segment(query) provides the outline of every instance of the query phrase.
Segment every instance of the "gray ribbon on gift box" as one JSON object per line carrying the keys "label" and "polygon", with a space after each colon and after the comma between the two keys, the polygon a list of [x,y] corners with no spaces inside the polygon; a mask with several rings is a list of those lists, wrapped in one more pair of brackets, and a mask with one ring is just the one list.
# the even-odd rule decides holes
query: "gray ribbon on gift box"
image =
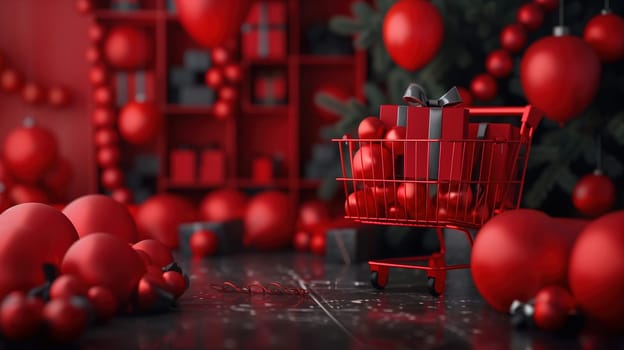
{"label": "gray ribbon on gift box", "polygon": [[[428,99],[424,89],[419,84],[411,83],[407,88],[404,94],[403,98],[406,103],[411,106],[430,107],[429,118],[429,123],[428,138],[439,140],[442,135],[442,107],[455,105],[463,102],[459,93],[456,87],[451,87],[447,92],[437,99]],[[440,141],[429,142],[429,179],[437,179],[438,175],[440,148]],[[406,125],[407,106],[399,106],[397,113],[397,125],[402,126]]]}
{"label": "gray ribbon on gift box", "polygon": [[264,1],[258,3],[259,7],[259,20],[258,24],[254,25],[247,23],[243,24],[241,28],[242,32],[249,32],[253,30],[258,30],[258,57],[265,57],[269,55],[269,29],[277,29],[281,30],[287,27],[283,24],[269,24],[269,14],[268,3]]}

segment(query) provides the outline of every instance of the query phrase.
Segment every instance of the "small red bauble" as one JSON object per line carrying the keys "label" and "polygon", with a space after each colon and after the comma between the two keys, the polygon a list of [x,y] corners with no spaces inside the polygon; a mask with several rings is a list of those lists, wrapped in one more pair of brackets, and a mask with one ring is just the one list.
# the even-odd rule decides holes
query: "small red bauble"
{"label": "small red bauble", "polygon": [[500,37],[500,43],[503,48],[513,53],[517,53],[522,50],[525,46],[527,42],[527,34],[525,29],[522,25],[518,24],[510,24],[504,28],[501,32]]}
{"label": "small red bauble", "polygon": [[107,60],[110,65],[116,68],[123,69],[139,69],[144,68],[148,65],[152,55],[152,43],[145,31],[129,26],[118,26],[112,28],[108,34],[104,46],[104,52]]}
{"label": "small red bauble", "polygon": [[214,115],[216,119],[223,120],[228,119],[232,117],[234,112],[234,107],[232,103],[228,101],[220,100],[214,104]]}
{"label": "small red bauble", "polygon": [[265,191],[255,196],[249,201],[244,219],[245,231],[244,241],[246,245],[262,250],[267,250],[283,248],[288,246],[292,241],[294,230],[296,217],[296,210],[292,205],[287,194],[277,191]]}
{"label": "small red bauble", "polygon": [[624,211],[617,211],[603,216],[589,223],[584,229],[574,243],[569,262],[569,284],[573,295],[580,308],[590,319],[598,321],[609,328],[620,331],[624,330],[624,300],[622,296],[624,289],[624,236],[621,231],[624,226]]}
{"label": "small red bauble", "polygon": [[70,342],[76,339],[86,330],[88,319],[87,313],[81,308],[73,303],[71,299],[66,299],[62,298],[52,300],[45,305],[43,309],[43,318],[46,324],[50,338],[58,342]]}
{"label": "small red bauble", "polygon": [[114,167],[119,164],[120,158],[120,152],[118,147],[112,146],[106,146],[101,148],[97,151],[96,158],[97,164],[102,168]]}
{"label": "small red bauble", "polygon": [[109,167],[111,168],[106,168],[102,170],[100,177],[102,186],[109,190],[113,190],[119,188],[123,185],[124,179],[124,175],[122,171],[119,167]]}
{"label": "small red bauble", "polygon": [[586,216],[595,217],[603,214],[612,209],[615,203],[616,195],[616,189],[612,180],[607,176],[599,174],[592,174],[584,176],[580,179],[574,188],[572,195],[572,201],[576,209]]}
{"label": "small red bauble", "polygon": [[108,106],[112,104],[113,102],[113,93],[112,89],[108,86],[99,86],[93,90],[93,101],[99,106]]}
{"label": "small red bauble", "polygon": [[479,74],[472,79],[470,86],[470,90],[473,96],[482,101],[489,101],[495,98],[497,94],[497,89],[498,89],[496,80],[492,76],[488,74]]}
{"label": "small red bauble", "polygon": [[132,202],[133,200],[133,194],[128,188],[122,187],[121,188],[117,188],[112,191],[111,196],[116,201],[124,204],[128,204]]}
{"label": "small red bauble", "polygon": [[426,184],[408,182],[406,183],[401,183],[397,189],[397,201],[400,205],[402,207],[406,209],[410,218],[425,218],[427,214],[427,210],[431,210],[432,205],[429,201],[429,195]]}
{"label": "small red bauble", "polygon": [[139,310],[146,312],[154,311],[159,306],[159,302],[166,297],[157,292],[159,290],[168,291],[168,286],[162,275],[162,272],[157,268],[153,266],[148,266],[146,274],[139,281],[136,292],[138,306]]}
{"label": "small red bauble", "polygon": [[[393,159],[391,153],[385,148],[377,144],[365,144],[354,155],[351,163],[353,178],[357,180],[363,179],[370,180],[375,179],[379,180],[391,178],[393,175]],[[372,181],[367,181],[367,185],[375,185],[376,183]]]}
{"label": "small red bauble", "polygon": [[536,326],[544,330],[555,331],[562,329],[565,325],[568,314],[565,309],[561,308],[558,304],[549,302],[541,302],[535,301],[534,308],[533,320]]}
{"label": "small red bauble", "polygon": [[528,3],[523,5],[519,8],[516,16],[517,22],[523,25],[529,30],[533,31],[539,29],[543,22],[544,18],[544,12],[541,6],[537,4],[533,3]]}
{"label": "small red bauble", "polygon": [[473,102],[473,98],[471,92],[467,89],[463,87],[457,87],[457,89],[459,93],[462,100],[462,103],[458,105],[461,106],[468,107],[472,106]]}
{"label": "small red bauble", "polygon": [[216,190],[209,193],[202,199],[200,206],[200,215],[202,220],[209,221],[224,221],[243,218],[245,214],[247,202],[247,198],[245,194],[239,191],[228,189],[224,189],[220,190]]}
{"label": "small red bauble", "polygon": [[534,299],[534,303],[551,303],[555,304],[560,308],[562,308],[565,312],[567,314],[573,311],[576,307],[576,303],[573,297],[569,291],[565,288],[557,285],[552,285],[544,287],[538,291]]}
{"label": "small red bauble", "polygon": [[69,298],[73,296],[84,296],[87,292],[87,288],[82,281],[81,281],[76,277],[72,275],[62,275],[55,279],[50,288],[50,299]]}
{"label": "small red bauble", "polygon": [[[135,223],[127,208],[122,204],[105,195],[94,194],[80,197],[68,204],[63,210],[63,212],[73,224],[80,237],[83,238],[91,233],[104,232],[114,235],[128,243],[132,243],[136,242],[137,232]],[[106,216],[101,214],[106,212]]]}
{"label": "small red bauble", "polygon": [[533,2],[541,6],[544,10],[549,11],[553,11],[557,9],[559,5],[559,0],[533,0]]}
{"label": "small red bauble", "polygon": [[110,128],[102,128],[97,130],[94,136],[94,143],[97,147],[101,147],[113,145],[117,144],[118,138],[117,134],[114,129]]}
{"label": "small red bauble", "polygon": [[167,286],[167,290],[173,295],[176,300],[183,295],[187,288],[186,281],[183,275],[176,271],[165,271],[162,276]]}
{"label": "small red bauble", "polygon": [[387,207],[393,204],[397,201],[397,186],[393,182],[388,184],[379,184],[376,186],[372,186],[368,187],[368,191],[373,195],[378,206],[381,208]]}
{"label": "small red bauble", "polygon": [[100,25],[96,23],[92,23],[89,27],[87,32],[88,36],[89,39],[94,42],[99,42],[103,39],[104,35],[104,28]]}
{"label": "small red bauble", "polygon": [[158,135],[164,122],[162,116],[154,104],[150,102],[138,102],[134,101],[125,105],[120,112],[118,122],[119,132],[124,139],[130,143],[138,145],[143,145],[153,141]]}
{"label": "small red bauble", "polygon": [[390,219],[400,219],[398,220],[407,219],[408,217],[408,213],[406,209],[400,206],[396,205],[390,205],[386,210],[386,217]]}
{"label": "small red bauble", "polygon": [[404,154],[405,143],[406,133],[406,128],[402,126],[394,126],[389,128],[385,134],[384,139],[389,140],[383,143],[384,147],[391,151],[391,153],[394,157],[399,156]]}
{"label": "small red bauble", "polygon": [[441,45],[444,34],[444,27],[442,18],[436,6],[425,0],[402,0],[397,2],[392,6],[384,17],[382,29],[383,42],[390,56],[396,64],[407,70],[412,71],[421,68],[431,61],[437,52]]}
{"label": "small red bauble", "polygon": [[242,69],[240,65],[238,64],[230,63],[232,64],[227,64],[223,69],[223,74],[228,81],[232,83],[239,83],[242,79]]}
{"label": "small red bauble", "polygon": [[218,249],[218,238],[214,232],[206,230],[198,230],[193,233],[190,239],[190,246],[193,256],[199,258],[210,256],[214,255]]}
{"label": "small red bauble", "polygon": [[67,106],[71,101],[71,96],[70,92],[66,88],[58,86],[53,86],[48,91],[47,100],[50,105],[54,107],[59,108]]}
{"label": "small red bauble", "polygon": [[326,235],[324,234],[313,234],[310,240],[310,250],[313,254],[322,256],[325,255],[326,251]]}
{"label": "small red bauble", "polygon": [[453,213],[468,213],[473,201],[473,193],[469,186],[450,185],[452,186],[440,186],[437,196],[438,207],[442,207]]}
{"label": "small red bauble", "polygon": [[485,66],[487,71],[493,76],[499,78],[503,78],[507,76],[511,73],[513,66],[513,62],[511,57],[508,51],[501,49],[491,52],[487,57]]}
{"label": "small red bauble", "polygon": [[196,218],[196,214],[195,209],[189,201],[182,197],[171,194],[158,194],[145,201],[139,208],[136,218],[137,226],[142,233],[148,237],[158,240],[170,249],[174,249],[178,247],[179,240],[178,235],[178,226],[183,223],[193,222]]}
{"label": "small red bauble", "polygon": [[293,239],[293,244],[294,248],[298,251],[304,252],[308,251],[310,246],[311,234],[306,230],[299,230],[294,234]]}
{"label": "small red bauble", "polygon": [[231,86],[223,86],[219,88],[218,93],[219,100],[227,101],[229,102],[233,102],[237,100],[239,96],[238,95],[238,90],[235,88]]}
{"label": "small red bauble", "polygon": [[153,265],[160,268],[164,267],[168,265],[174,261],[173,257],[169,248],[159,241],[152,239],[148,239],[137,242],[133,246],[133,248],[138,251],[142,251],[146,253],[152,262]]}
{"label": "small red bauble", "polygon": [[92,121],[93,125],[97,128],[106,127],[111,127],[115,125],[116,120],[116,116],[112,108],[104,107],[96,107],[93,112],[92,117]]}
{"label": "small red bauble", "polygon": [[86,61],[90,64],[94,64],[98,63],[101,59],[101,53],[97,46],[90,46],[85,52],[85,57]]}
{"label": "small red bauble", "polygon": [[298,226],[304,228],[308,228],[318,224],[324,223],[329,221],[330,219],[329,209],[327,203],[319,200],[311,200],[305,202],[300,205],[297,223]]}
{"label": "small red bauble", "polygon": [[215,65],[220,66],[227,64],[229,62],[230,56],[227,50],[223,47],[217,47],[212,50],[211,55],[212,60]]}
{"label": "small red bauble", "polygon": [[21,89],[23,82],[22,77],[17,71],[10,69],[4,69],[0,74],[0,87],[4,92],[11,93],[19,91]]}
{"label": "small red bauble", "polygon": [[222,85],[224,81],[224,77],[223,72],[220,68],[213,67],[206,71],[205,76],[205,81],[206,85],[214,89],[218,88]]}
{"label": "small red bauble", "polygon": [[350,193],[345,202],[345,212],[347,216],[362,217],[379,217],[382,211],[378,207],[376,203],[375,198],[368,190],[359,190],[351,194]]}
{"label": "small red bauble", "polygon": [[365,117],[360,123],[358,127],[358,138],[363,139],[381,139],[384,137],[386,130],[384,123],[379,118],[375,117]]}
{"label": "small red bauble", "polygon": [[88,14],[92,12],[92,4],[91,0],[76,0],[76,2],[75,7],[78,13],[83,15]]}
{"label": "small red bauble", "polygon": [[28,299],[22,292],[12,292],[3,300],[0,306],[0,330],[3,336],[13,341],[19,341],[24,340],[32,336],[38,331],[42,324],[42,309],[34,304],[32,300]]}
{"label": "small red bauble", "polygon": [[107,82],[108,78],[107,72],[105,66],[102,64],[95,64],[89,71],[89,82],[95,86],[98,86],[103,84]]}
{"label": "small red bauble", "polygon": [[117,301],[114,296],[112,292],[108,289],[104,287],[98,286],[93,286],[88,289],[87,293],[87,297],[93,306],[95,310],[97,319],[101,322],[107,321],[114,316],[117,310]]}
{"label": "small red bauble", "polygon": [[607,62],[614,62],[624,58],[624,19],[616,14],[610,13],[596,16],[589,21],[585,27],[583,37],[585,41],[592,46],[602,61]]}
{"label": "small red bauble", "polygon": [[41,103],[46,100],[46,94],[44,89],[40,86],[34,83],[26,83],[22,89],[22,97],[26,103],[36,105]]}

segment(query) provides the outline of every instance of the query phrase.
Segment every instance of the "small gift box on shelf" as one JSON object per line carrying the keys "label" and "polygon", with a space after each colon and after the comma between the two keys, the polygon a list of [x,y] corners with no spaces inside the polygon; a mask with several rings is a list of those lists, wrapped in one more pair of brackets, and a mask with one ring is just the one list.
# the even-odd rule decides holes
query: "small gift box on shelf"
{"label": "small gift box on shelf", "polygon": [[470,165],[464,163],[464,145],[463,141],[468,135],[469,116],[467,110],[463,107],[453,107],[462,101],[455,86],[439,99],[431,100],[427,98],[422,88],[416,84],[410,84],[404,96],[405,101],[411,104],[407,106],[391,105],[380,105],[380,118],[387,127],[396,126],[406,126],[406,140],[417,140],[405,142],[405,153],[403,159],[403,175],[405,179],[418,180],[427,180],[444,182],[464,180],[469,173],[463,168]]}
{"label": "small gift box on shelf", "polygon": [[225,152],[219,148],[213,147],[211,148],[207,148],[201,151],[200,162],[199,182],[203,184],[222,184],[225,180],[226,175]]}
{"label": "small gift box on shelf", "polygon": [[242,220],[231,220],[227,221],[203,222],[198,222],[183,224],[178,227],[179,239],[179,251],[184,256],[191,256],[190,241],[191,237],[196,231],[205,230],[215,233],[218,239],[218,246],[216,255],[235,254],[244,251],[243,240],[244,228]]}
{"label": "small gift box on shelf", "polygon": [[273,71],[270,72],[264,72],[258,73],[253,82],[253,99],[255,104],[269,105],[287,104],[287,82],[285,72]]}
{"label": "small gift box on shelf", "polygon": [[196,173],[197,155],[195,150],[186,147],[170,150],[170,167],[169,171],[170,177],[170,181],[176,183],[193,183],[196,179]]}
{"label": "small gift box on shelf", "polygon": [[242,27],[242,52],[244,57],[249,59],[258,58],[272,58],[270,59],[283,58],[286,56],[287,37],[286,32],[286,3],[277,1],[257,1],[251,7]]}
{"label": "small gift box on shelf", "polygon": [[282,164],[281,156],[277,155],[273,156],[265,155],[258,155],[253,159],[252,166],[252,179],[254,183],[261,184],[266,184],[271,182],[280,175],[280,168]]}

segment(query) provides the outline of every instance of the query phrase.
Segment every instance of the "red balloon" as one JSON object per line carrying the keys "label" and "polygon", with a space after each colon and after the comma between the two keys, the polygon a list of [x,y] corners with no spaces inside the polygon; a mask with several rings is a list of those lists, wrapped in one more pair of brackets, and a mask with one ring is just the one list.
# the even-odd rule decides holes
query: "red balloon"
{"label": "red balloon", "polygon": [[89,27],[87,33],[90,40],[97,43],[101,41],[104,37],[105,32],[103,27],[100,25],[96,23],[92,23]]}
{"label": "red balloon", "polygon": [[217,235],[214,232],[206,230],[198,230],[193,233],[190,239],[190,248],[192,253],[194,257],[199,258],[215,255],[217,251],[219,243]]}
{"label": "red balloon", "polygon": [[520,7],[517,13],[517,22],[525,26],[528,30],[533,31],[539,29],[543,22],[544,18],[544,13],[542,8],[540,5],[533,3],[527,3]]}
{"label": "red balloon", "polygon": [[424,218],[428,215],[428,211],[432,210],[433,207],[429,200],[430,193],[428,192],[426,184],[418,183],[408,182],[406,183],[401,183],[397,189],[397,201],[400,205],[402,207],[406,209],[409,217],[414,218]]}
{"label": "red balloon", "polygon": [[110,290],[104,287],[98,286],[93,286],[88,289],[87,293],[87,297],[93,306],[95,310],[97,319],[101,322],[106,321],[113,317],[117,310],[117,301],[114,296]]}
{"label": "red balloon", "polygon": [[74,275],[79,278],[88,286],[101,286],[110,290],[121,304],[128,302],[132,293],[146,269],[141,259],[128,242],[108,233],[92,233],[76,241],[68,250],[64,258],[61,269],[62,273]]}
{"label": "red balloon", "polygon": [[136,243],[137,231],[134,221],[127,208],[122,204],[105,195],[94,194],[80,197],[70,203],[64,208],[63,212],[73,224],[81,238],[93,233],[104,232],[111,234],[128,243]]}
{"label": "red balloon", "polygon": [[569,268],[569,285],[574,296],[581,309],[591,318],[603,323],[610,328],[618,330],[624,330],[624,300],[621,296],[624,292],[624,236],[621,231],[624,226],[624,211],[619,211],[602,216],[588,224],[577,239],[571,253]]}
{"label": "red balloon", "polygon": [[95,64],[89,71],[89,81],[95,86],[97,86],[102,85],[106,83],[108,79],[108,75],[106,69],[106,67],[102,64]]}
{"label": "red balloon", "polygon": [[383,143],[384,147],[391,151],[391,155],[395,156],[399,156],[404,154],[405,144],[406,132],[406,128],[402,126],[394,126],[389,128],[385,134],[384,139],[388,140]]}
{"label": "red balloon", "polygon": [[477,235],[472,251],[471,262],[471,269],[474,282],[479,292],[488,303],[498,311],[509,312],[509,307],[514,300],[525,302],[534,297],[541,288],[550,285],[567,285],[567,270],[571,239],[570,234],[561,230],[560,226],[543,212],[527,209],[519,209],[507,211],[492,218],[483,226]]}
{"label": "red balloon", "polygon": [[46,324],[48,331],[48,335],[55,341],[65,343],[71,342],[77,338],[86,330],[88,319],[86,311],[73,303],[71,299],[66,299],[62,298],[52,300],[46,304],[43,310],[43,318]]}
{"label": "red balloon", "polygon": [[13,341],[22,341],[34,335],[42,325],[42,308],[36,304],[34,300],[26,297],[22,292],[12,292],[3,300],[0,306],[0,330],[3,336]]}
{"label": "red balloon", "polygon": [[146,144],[153,141],[157,136],[163,124],[163,118],[154,104],[150,102],[135,102],[127,103],[120,112],[118,123],[120,133],[123,138],[130,143],[139,145]]}
{"label": "red balloon", "polygon": [[216,67],[213,67],[206,71],[205,76],[205,81],[206,85],[214,89],[218,88],[223,84],[224,80],[224,76],[223,72],[220,68]]}
{"label": "red balloon", "polygon": [[91,64],[95,64],[99,62],[101,59],[101,53],[98,47],[96,46],[90,46],[85,52],[85,58],[87,62]]}
{"label": "red balloon", "polygon": [[597,174],[591,174],[585,176],[580,179],[574,188],[572,196],[572,200],[575,207],[580,212],[586,216],[595,217],[603,214],[612,209],[615,203],[616,195],[616,189],[612,180],[608,176]]}
{"label": "red balloon", "polygon": [[46,93],[44,89],[40,86],[34,83],[26,83],[22,89],[22,97],[26,103],[36,105],[42,103],[46,98]]}
{"label": "red balloon", "polygon": [[350,193],[345,202],[345,212],[347,216],[362,217],[380,217],[382,212],[378,207],[375,198],[370,191],[366,190],[359,190],[351,194]]}
{"label": "red balloon", "polygon": [[227,50],[223,47],[215,47],[211,52],[211,57],[214,64],[218,66],[222,66],[226,64],[227,64],[230,59],[230,55]]}
{"label": "red balloon", "polygon": [[293,244],[294,248],[298,251],[304,252],[309,250],[310,245],[311,235],[308,231],[304,230],[299,230],[294,234],[293,239]]}
{"label": "red balloon", "polygon": [[219,88],[218,92],[219,100],[221,100],[229,102],[234,102],[238,99],[239,95],[237,89],[231,86],[223,86]]}
{"label": "red balloon", "polygon": [[575,117],[585,109],[592,101],[598,90],[601,69],[599,60],[593,49],[579,38],[568,35],[564,36],[552,36],[540,39],[529,47],[522,59],[520,72],[522,86],[526,96],[530,103],[545,112],[547,118],[564,123]]}
{"label": "red balloon", "polygon": [[21,75],[17,71],[10,69],[4,69],[0,75],[0,87],[4,92],[9,93],[18,92],[21,88],[23,83],[23,79]]}
{"label": "red balloon", "polygon": [[473,102],[473,98],[471,92],[467,89],[463,87],[457,87],[458,91],[463,102],[458,106],[461,106],[468,107],[472,106]]}
{"label": "red balloon", "polygon": [[596,16],[588,22],[584,30],[583,38],[596,52],[602,61],[607,62],[614,62],[624,58],[624,19],[616,14],[610,13]]}
{"label": "red balloon", "polygon": [[107,146],[101,148],[97,151],[96,158],[97,164],[102,168],[114,167],[117,166],[120,160],[120,152],[118,147],[114,146]]}
{"label": "red balloon", "polygon": [[497,94],[497,89],[498,89],[496,80],[492,76],[488,74],[480,74],[475,76],[471,82],[470,89],[473,96],[482,101],[489,101],[495,98]]}
{"label": "red balloon", "polygon": [[375,117],[365,117],[360,123],[358,127],[358,138],[363,139],[382,139],[384,136],[386,131],[385,124],[379,118]]}
{"label": "red balloon", "polygon": [[525,29],[522,25],[518,24],[510,24],[505,27],[501,32],[500,37],[500,43],[503,48],[513,53],[517,53],[521,51],[525,46],[527,42],[527,34]]}
{"label": "red balloon", "polygon": [[432,60],[440,48],[444,34],[443,20],[437,8],[432,3],[422,0],[402,0],[395,3],[389,10],[384,18],[382,32],[384,44],[390,56],[396,64],[409,71],[420,69]]}
{"label": "red balloon", "polygon": [[12,175],[18,179],[28,183],[33,183],[39,180],[44,175],[46,171],[52,167],[58,156],[58,146],[56,138],[48,129],[35,125],[27,119],[24,126],[18,127],[11,130],[5,138],[2,151],[5,164],[10,171]]}
{"label": "red balloon", "polygon": [[245,233],[244,240],[247,245],[262,250],[269,250],[283,248],[287,246],[291,243],[294,232],[295,216],[295,211],[290,202],[288,195],[277,191],[267,191],[259,194],[252,198],[248,203],[244,221],[245,227]]}
{"label": "red balloon", "polygon": [[245,214],[247,202],[247,198],[245,194],[239,191],[230,189],[222,189],[209,192],[202,200],[200,206],[200,216],[203,221],[224,221],[243,218]]}
{"label": "red balloon", "polygon": [[114,129],[108,127],[104,127],[97,130],[94,135],[94,144],[98,147],[113,146],[118,142],[118,138],[117,134]]}
{"label": "red balloon", "polygon": [[171,249],[176,249],[179,243],[178,234],[178,226],[183,223],[193,222],[196,218],[196,214],[192,204],[184,198],[171,194],[158,194],[145,201],[139,208],[136,219],[139,230],[149,237],[158,240]]}
{"label": "red balloon", "polygon": [[87,288],[82,281],[75,276],[71,275],[62,275],[55,279],[50,288],[50,298],[53,299],[65,298],[68,299],[73,296],[85,296],[87,293]]}
{"label": "red balloon", "polygon": [[111,127],[115,125],[116,120],[116,116],[113,109],[105,107],[96,107],[92,114],[92,122],[94,126],[98,128],[103,127]]}
{"label": "red balloon", "polygon": [[174,259],[169,248],[159,241],[152,239],[145,239],[147,240],[142,240],[134,244],[133,247],[135,250],[142,251],[146,253],[150,259],[153,265],[160,268],[164,267],[168,265],[174,261]]}
{"label": "red balloon", "polygon": [[167,290],[173,295],[176,300],[183,295],[187,288],[186,281],[183,275],[176,271],[165,271],[162,276],[165,281],[167,285]]}
{"label": "red balloon", "polygon": [[331,218],[329,213],[329,209],[327,203],[320,200],[311,200],[305,202],[301,204],[299,208],[299,212],[297,222],[297,227],[307,228],[330,221]]}
{"label": "red balloon", "polygon": [[232,103],[227,101],[220,100],[215,103],[214,108],[214,117],[220,120],[230,119],[233,115],[234,111],[233,112],[234,107]]}
{"label": "red balloon", "polygon": [[58,86],[52,86],[48,91],[47,102],[52,106],[58,108],[64,107],[70,104],[71,100],[71,95],[68,89]]}
{"label": "red balloon", "polygon": [[123,186],[124,179],[124,175],[122,171],[119,167],[109,167],[111,168],[106,168],[102,170],[101,177],[101,183],[103,187],[110,190],[114,190]]}
{"label": "red balloon", "polygon": [[144,30],[137,29],[136,27],[126,26],[116,26],[111,29],[108,34],[104,46],[104,53],[109,64],[114,67],[120,69],[140,69],[144,68],[148,65],[153,54],[152,42]]}
{"label": "red balloon", "polygon": [[29,203],[49,203],[50,201],[48,195],[42,190],[34,185],[24,184],[14,184],[9,190],[8,194],[11,201],[16,204]]}
{"label": "red balloon", "polygon": [[513,62],[511,57],[508,51],[501,49],[493,51],[489,54],[486,60],[486,70],[493,76],[499,78],[503,78],[509,75],[513,68]]}
{"label": "red balloon", "polygon": [[128,204],[132,202],[133,200],[133,194],[129,189],[124,187],[120,187],[113,190],[111,194],[111,197],[118,202],[122,203],[123,204]]}
{"label": "red balloon", "polygon": [[549,11],[553,11],[557,9],[559,5],[559,0],[533,0],[533,2],[541,6],[544,10]]}
{"label": "red balloon", "polygon": [[232,64],[227,64],[223,69],[223,74],[228,81],[232,83],[239,83],[242,79],[242,75],[243,75],[241,66],[239,64],[231,63]]}
{"label": "red balloon", "polygon": [[93,90],[93,100],[97,106],[110,106],[113,102],[113,98],[114,94],[112,89],[108,86],[99,86]]}
{"label": "red balloon", "polygon": [[314,234],[316,235],[312,235],[310,242],[310,250],[313,254],[321,256],[324,256],[326,252],[326,235],[324,234]]}
{"label": "red balloon", "polygon": [[230,38],[235,36],[239,32],[241,24],[249,9],[251,1],[247,0],[221,1],[219,0],[176,0],[176,7],[182,26],[193,39],[202,45],[209,48],[216,48],[224,43]]}
{"label": "red balloon", "polygon": [[[356,152],[351,163],[353,178],[357,180],[374,180],[372,179],[380,180],[392,178],[394,174],[393,167],[393,159],[391,153],[385,148],[377,144],[365,144]],[[375,185],[376,183],[372,181],[367,181],[366,184],[371,185]]]}

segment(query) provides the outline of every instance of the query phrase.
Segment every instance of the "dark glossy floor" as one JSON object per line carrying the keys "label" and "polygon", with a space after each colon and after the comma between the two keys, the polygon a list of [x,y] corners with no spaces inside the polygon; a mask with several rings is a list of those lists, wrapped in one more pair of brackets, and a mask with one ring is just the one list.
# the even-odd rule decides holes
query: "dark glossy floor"
{"label": "dark glossy floor", "polygon": [[[323,258],[302,254],[284,253],[276,255],[245,255],[215,258],[199,262],[183,262],[192,279],[192,286],[181,300],[179,311],[161,315],[118,318],[108,325],[89,330],[76,347],[87,349],[328,349],[366,349],[370,348],[393,349],[508,349],[535,349],[558,348],[565,349],[624,348],[623,338],[607,338],[584,335],[561,337],[534,331],[517,331],[512,328],[506,315],[496,313],[482,301],[471,282],[468,270],[449,272],[447,292],[442,298],[431,297],[427,292],[424,273],[416,271],[392,270],[388,287],[382,293],[370,287],[368,265],[325,265]],[[210,287],[210,283],[220,283],[227,280],[241,284],[279,282],[287,286],[303,285],[310,290],[309,296],[273,295],[269,296],[219,292]]]}

